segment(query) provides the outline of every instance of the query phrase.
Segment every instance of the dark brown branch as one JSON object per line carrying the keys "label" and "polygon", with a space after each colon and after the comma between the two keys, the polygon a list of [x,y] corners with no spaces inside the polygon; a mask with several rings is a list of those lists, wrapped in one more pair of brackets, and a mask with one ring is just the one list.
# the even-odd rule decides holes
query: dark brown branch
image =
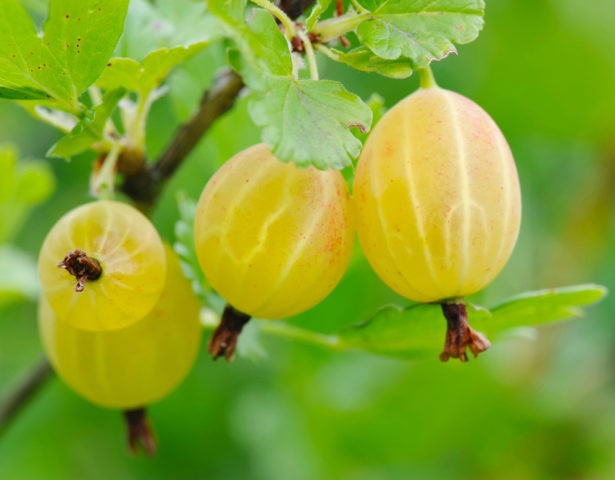
{"label": "dark brown branch", "polygon": [[24,409],[30,401],[44,385],[49,378],[54,374],[50,364],[46,359],[42,359],[22,380],[17,386],[0,405],[0,436],[4,433],[20,411]]}
{"label": "dark brown branch", "polygon": [[212,89],[205,93],[201,99],[198,112],[180,128],[172,142],[158,160],[154,167],[163,179],[169,178],[185,158],[192,150],[215,120],[232,108],[239,93],[244,85],[240,77],[234,72],[230,70],[225,70],[217,77]]}
{"label": "dark brown branch", "polygon": [[148,211],[156,202],[164,184],[174,173],[194,148],[213,123],[221,116],[232,108],[237,97],[244,85],[240,77],[235,73],[229,70],[224,70],[216,79],[211,89],[202,96],[197,112],[183,125],[179,129],[168,147],[154,164],[143,163],[142,168],[130,175],[126,175],[121,189],[143,210]]}
{"label": "dark brown branch", "polygon": [[301,14],[315,3],[315,0],[279,0],[275,3],[293,20],[299,17]]}

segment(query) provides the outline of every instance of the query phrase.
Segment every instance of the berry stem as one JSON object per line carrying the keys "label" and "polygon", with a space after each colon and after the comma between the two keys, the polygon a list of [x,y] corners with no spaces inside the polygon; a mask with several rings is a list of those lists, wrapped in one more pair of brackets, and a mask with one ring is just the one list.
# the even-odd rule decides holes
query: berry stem
{"label": "berry stem", "polygon": [[419,69],[418,68],[420,87],[424,89],[437,87],[437,84],[433,75],[433,73],[430,67],[423,68]]}
{"label": "berry stem", "polygon": [[90,190],[93,196],[109,199],[113,197],[115,188],[115,180],[117,172],[117,164],[122,148],[119,144],[114,144],[104,158],[102,166],[98,172],[93,172],[90,182]]}
{"label": "berry stem", "polygon": [[472,329],[469,324],[466,306],[462,300],[454,300],[456,301],[446,302],[441,304],[442,310],[447,322],[447,326],[446,339],[444,349],[440,356],[440,360],[444,362],[451,358],[457,358],[464,362],[469,361],[465,350],[469,348],[473,355],[476,357],[482,352],[486,351],[491,345],[484,335]]}
{"label": "berry stem", "polygon": [[310,75],[311,80],[319,80],[319,75],[318,68],[313,47],[311,42],[307,35],[304,31],[298,31],[298,36],[302,43],[304,48],[309,67]]}
{"label": "berry stem", "polygon": [[149,421],[145,407],[142,407],[123,411],[127,432],[127,442],[129,450],[133,455],[137,455],[140,449],[148,456],[152,456],[156,453],[157,443],[154,432]]}
{"label": "berry stem", "polygon": [[212,355],[215,361],[223,355],[229,362],[233,360],[239,336],[244,326],[252,317],[236,309],[229,304],[227,304],[222,315],[221,322],[213,333],[209,343],[208,350]]}
{"label": "berry stem", "polygon": [[69,252],[61,262],[56,265],[60,268],[67,270],[68,273],[74,276],[77,280],[75,288],[75,292],[82,292],[85,288],[85,282],[88,281],[97,280],[102,275],[103,271],[101,264],[97,259],[90,257],[83,250],[77,249],[75,251]]}

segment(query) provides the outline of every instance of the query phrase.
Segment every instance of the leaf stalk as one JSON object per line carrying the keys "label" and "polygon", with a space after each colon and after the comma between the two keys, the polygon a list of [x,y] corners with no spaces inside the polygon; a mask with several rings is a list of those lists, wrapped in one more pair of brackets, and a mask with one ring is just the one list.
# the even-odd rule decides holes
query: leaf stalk
{"label": "leaf stalk", "polygon": [[313,46],[307,34],[302,30],[298,30],[297,34],[299,38],[302,42],[305,50],[306,57],[308,62],[310,74],[310,78],[313,80],[319,80],[319,74]]}

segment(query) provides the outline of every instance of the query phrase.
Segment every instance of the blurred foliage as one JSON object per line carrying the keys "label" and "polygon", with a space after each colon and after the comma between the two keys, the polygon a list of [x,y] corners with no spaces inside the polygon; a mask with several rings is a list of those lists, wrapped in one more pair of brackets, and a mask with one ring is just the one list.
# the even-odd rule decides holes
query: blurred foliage
{"label": "blurred foliage", "polygon": [[[131,478],[304,479],[506,479],[615,478],[615,322],[615,295],[588,310],[587,318],[498,341],[487,354],[467,364],[438,362],[437,357],[417,363],[380,358],[363,352],[332,352],[297,342],[262,337],[268,355],[255,363],[239,357],[233,364],[213,363],[203,352],[190,376],[171,396],[151,407],[151,416],[160,440],[159,454],[153,459],[131,458],[126,451],[120,414],[94,407],[54,379],[0,440],[0,479]],[[615,43],[612,38],[615,16],[611,0],[584,2],[577,0],[488,0],[484,29],[478,40],[433,68],[439,84],[470,97],[486,109],[503,130],[515,155],[523,188],[524,216],[519,242],[506,269],[488,289],[470,300],[480,304],[495,304],[517,292],[586,281],[615,287]],[[212,129],[166,189],[152,220],[166,239],[172,241],[177,212],[176,194],[181,191],[189,198],[197,198],[206,180],[226,158],[259,139],[243,100]],[[348,272],[334,293],[316,308],[290,321],[327,334],[370,316],[385,303],[407,304],[377,279],[358,250]],[[170,87],[179,89],[154,104],[148,133],[148,151],[158,152],[174,133],[179,118],[185,118],[210,80],[212,69],[224,55],[205,49],[172,75]],[[64,212],[88,199],[88,177],[92,158],[78,157],[70,163],[56,159],[49,160],[59,186],[50,200],[34,209],[11,242],[35,257],[47,231]],[[5,392],[41,355],[36,329],[34,301],[0,306],[0,392]],[[56,137],[11,103],[0,103],[0,142],[14,141],[27,156],[42,157]],[[401,81],[359,73],[322,59],[321,76],[338,80],[366,100],[376,90],[388,107],[418,86],[416,77]]]}

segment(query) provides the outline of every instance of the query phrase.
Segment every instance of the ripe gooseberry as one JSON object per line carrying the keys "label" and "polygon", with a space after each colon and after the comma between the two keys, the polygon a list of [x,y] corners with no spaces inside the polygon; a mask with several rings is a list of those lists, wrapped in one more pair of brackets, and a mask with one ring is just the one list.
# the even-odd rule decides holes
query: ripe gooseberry
{"label": "ripe gooseberry", "polygon": [[[433,86],[423,88],[404,99],[386,113],[369,136],[359,160],[354,183],[354,193],[359,241],[371,266],[387,285],[401,295],[418,302],[443,302],[443,309],[449,323],[446,347],[441,357],[444,361],[450,356],[464,360],[467,346],[476,355],[490,345],[486,340],[457,317],[466,315],[458,298],[477,292],[493,280],[504,266],[512,252],[519,231],[521,212],[520,190],[514,160],[504,137],[495,123],[485,111],[472,101],[454,92]],[[450,326],[460,324],[459,338]]]}
{"label": "ripe gooseberry", "polygon": [[52,365],[64,382],[79,394],[97,405],[136,412],[141,408],[165,396],[177,386],[188,373],[196,357],[200,345],[202,328],[199,319],[200,303],[182,272],[177,256],[169,246],[165,245],[167,276],[164,288],[156,305],[146,317],[126,328],[110,331],[85,331],[59,320],[46,300],[42,299],[39,306],[39,328],[44,348]]}
{"label": "ripe gooseberry", "polygon": [[266,144],[258,144],[240,152],[230,159],[208,182],[198,202],[194,228],[196,250],[199,262],[209,282],[229,303],[219,333],[224,330],[225,320],[232,316],[236,319],[225,323],[236,333],[222,340],[215,333],[209,348],[216,357],[223,354],[230,360],[238,333],[250,316],[273,319],[292,316],[310,308],[326,297],[341,279],[351,257],[354,240],[354,227],[348,190],[341,174],[334,170],[321,171],[312,167],[301,168],[292,163],[284,163],[277,159]]}
{"label": "ripe gooseberry", "polygon": [[[54,226],[45,238],[39,256],[38,266],[43,295],[58,319],[76,328],[93,331],[112,330],[128,326],[140,320],[151,311],[158,300],[163,287],[166,270],[165,255],[161,239],[151,222],[135,208],[123,203],[105,200],[92,202],[78,207],[65,214]],[[77,287],[73,276],[77,277]]]}

